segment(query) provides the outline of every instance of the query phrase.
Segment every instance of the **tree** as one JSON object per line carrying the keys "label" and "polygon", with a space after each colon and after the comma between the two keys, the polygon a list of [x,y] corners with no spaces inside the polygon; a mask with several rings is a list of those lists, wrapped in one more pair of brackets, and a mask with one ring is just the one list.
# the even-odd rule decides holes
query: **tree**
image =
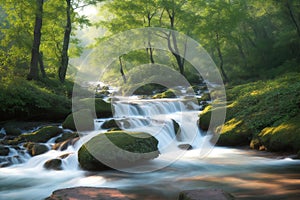
{"label": "tree", "polygon": [[40,51],[41,34],[42,24],[43,12],[43,8],[44,0],[36,0],[36,5],[37,5],[35,17],[34,37],[33,42],[31,53],[31,58],[30,69],[29,73],[27,77],[28,80],[38,80],[39,76],[38,65],[41,58]]}
{"label": "tree", "polygon": [[61,53],[61,57],[60,66],[58,71],[58,75],[61,82],[64,82],[66,77],[67,70],[69,62],[69,57],[68,53],[70,41],[72,30],[72,19],[77,22],[81,25],[83,24],[88,25],[90,24],[86,17],[84,16],[79,16],[77,12],[75,11],[79,9],[85,7],[89,5],[95,5],[99,2],[104,1],[102,0],[66,0],[66,23],[64,33],[63,44]]}

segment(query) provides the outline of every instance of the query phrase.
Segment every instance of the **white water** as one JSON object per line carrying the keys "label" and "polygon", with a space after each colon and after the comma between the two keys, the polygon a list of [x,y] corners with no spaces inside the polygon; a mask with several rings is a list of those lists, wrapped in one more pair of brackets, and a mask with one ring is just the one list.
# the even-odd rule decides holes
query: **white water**
{"label": "white water", "polygon": [[[16,164],[12,166],[0,169],[0,199],[6,200],[37,199],[42,199],[48,196],[56,189],[78,186],[109,187],[118,188],[135,199],[175,199],[178,192],[185,189],[204,188],[222,188],[245,199],[256,199],[258,194],[276,189],[281,191],[284,195],[288,194],[290,199],[298,195],[295,191],[295,184],[290,185],[290,181],[299,185],[299,161],[288,159],[273,159],[250,154],[250,152],[245,150],[222,148],[211,149],[207,142],[210,138],[201,136],[196,124],[198,111],[189,111],[184,104],[177,100],[154,100],[122,99],[115,103],[115,118],[120,119],[129,118],[126,130],[147,132],[155,136],[159,141],[160,157],[150,163],[150,168],[159,170],[146,173],[125,173],[113,171],[90,173],[81,170],[78,165],[77,152],[81,145],[100,132],[105,132],[99,128],[103,122],[95,122],[97,130],[83,133],[81,138],[74,146],[70,146],[64,151],[52,150],[44,154],[31,158],[26,154],[20,157],[27,162],[20,164]],[[65,154],[71,154],[63,162],[63,171],[47,170],[43,168],[45,161],[58,157]],[[181,134],[176,137],[171,119],[177,121],[181,127]],[[180,150],[176,145],[185,143],[193,145],[193,150],[189,151]],[[275,181],[271,188],[267,183],[271,181]],[[54,140],[47,142],[50,147]],[[279,199],[285,199],[282,195]],[[285,176],[274,176],[282,174]],[[271,179],[265,177],[272,177],[276,177]],[[205,153],[210,153],[207,157]],[[19,153],[15,151],[10,153]],[[284,185],[286,189],[282,189]]]}

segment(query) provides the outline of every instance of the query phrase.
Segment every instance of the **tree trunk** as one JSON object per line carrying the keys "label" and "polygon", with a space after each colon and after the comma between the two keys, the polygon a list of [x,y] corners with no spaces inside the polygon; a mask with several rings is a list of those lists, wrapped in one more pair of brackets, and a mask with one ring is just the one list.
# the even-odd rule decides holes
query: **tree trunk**
{"label": "tree trunk", "polygon": [[220,63],[219,67],[221,71],[222,77],[223,75],[224,83],[226,83],[228,82],[228,78],[226,74],[224,69],[224,65],[223,56],[220,48],[219,35],[220,34],[216,33],[217,46],[218,58],[219,56]]}
{"label": "tree trunk", "polygon": [[72,10],[71,4],[71,0],[66,0],[67,6],[66,12],[67,16],[67,21],[65,29],[63,44],[63,46],[61,56],[61,63],[59,69],[59,78],[61,82],[64,82],[65,80],[67,69],[69,61],[68,51],[69,47],[71,32],[72,28],[71,23],[71,8]]}
{"label": "tree trunk", "polygon": [[[184,58],[182,58],[179,54],[179,50],[177,44],[177,39],[175,34],[176,33],[172,31],[172,33],[168,35],[168,45],[169,49],[172,53],[172,54],[175,58],[180,72],[183,76],[184,74]],[[171,30],[174,30],[175,18],[175,10],[167,10],[168,16],[169,14],[170,26]],[[173,48],[172,45],[170,44],[173,44]],[[172,39],[172,43],[171,42]]]}
{"label": "tree trunk", "polygon": [[122,76],[124,83],[128,82],[127,81],[126,77],[123,70],[123,66],[122,62],[121,57],[119,57],[120,67],[120,72]]}
{"label": "tree trunk", "polygon": [[291,6],[291,4],[290,0],[286,0],[286,7],[288,8],[289,14],[291,18],[293,23],[295,25],[299,38],[300,36],[300,28],[297,22],[295,15]]}
{"label": "tree trunk", "polygon": [[46,74],[43,61],[43,52],[40,52],[39,55],[39,64],[41,73],[43,78],[46,78]]}
{"label": "tree trunk", "polygon": [[35,15],[35,19],[34,36],[32,48],[31,53],[31,58],[30,69],[29,73],[27,77],[28,80],[38,80],[39,76],[38,66],[39,60],[40,54],[39,56],[39,51],[41,39],[42,18],[43,14],[43,6],[44,0],[36,0],[37,7]]}

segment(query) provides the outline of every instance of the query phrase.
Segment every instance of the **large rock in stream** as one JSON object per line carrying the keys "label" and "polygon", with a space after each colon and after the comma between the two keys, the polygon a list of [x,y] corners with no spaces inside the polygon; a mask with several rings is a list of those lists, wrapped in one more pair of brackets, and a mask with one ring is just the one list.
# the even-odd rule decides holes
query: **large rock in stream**
{"label": "large rock in stream", "polygon": [[[91,111],[88,109],[84,109],[73,113],[69,114],[65,120],[62,125],[63,127],[63,128],[72,130],[77,131],[75,130],[81,131],[85,131],[94,130],[94,120]],[[76,123],[74,122],[76,121]],[[75,118],[75,121],[74,120]]]}
{"label": "large rock in stream", "polygon": [[141,132],[113,131],[110,131],[103,134],[99,134],[90,140],[81,147],[78,152],[78,160],[82,168],[86,170],[93,170],[98,171],[110,169],[119,169],[137,165],[149,160],[153,159],[159,156],[158,146],[158,140],[149,134]]}
{"label": "large rock in stream", "polygon": [[63,131],[62,129],[57,127],[58,126],[46,126],[32,133],[23,134],[19,136],[18,140],[23,140],[27,142],[44,143],[45,143],[52,138],[57,136],[61,134]]}

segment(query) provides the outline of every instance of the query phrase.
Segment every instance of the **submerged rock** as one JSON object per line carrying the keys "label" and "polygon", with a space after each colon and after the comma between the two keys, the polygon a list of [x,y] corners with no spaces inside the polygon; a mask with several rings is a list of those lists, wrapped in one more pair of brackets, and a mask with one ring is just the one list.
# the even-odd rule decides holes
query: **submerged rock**
{"label": "submerged rock", "polygon": [[72,132],[67,132],[63,133],[60,137],[55,140],[55,143],[65,142],[64,141],[78,137],[79,137],[79,134],[76,132],[70,133]]}
{"label": "submerged rock", "polygon": [[177,146],[179,147],[177,148],[179,148],[183,150],[192,150],[193,149],[192,145],[188,144],[181,144]]}
{"label": "submerged rock", "polygon": [[72,199],[81,200],[129,200],[129,198],[128,198],[118,190],[113,188],[106,188],[86,187],[76,187],[74,188],[70,188],[62,189],[54,191],[50,197],[46,198],[46,200],[68,200]]}
{"label": "submerged rock", "polygon": [[28,143],[27,148],[30,155],[35,156],[45,153],[48,151],[49,151],[49,149],[46,145],[42,144],[34,143]]}
{"label": "submerged rock", "polygon": [[172,119],[172,121],[174,128],[175,135],[180,134],[181,130],[180,126],[176,121]]}
{"label": "submerged rock", "polygon": [[62,151],[67,149],[70,145],[74,145],[79,139],[79,137],[75,137],[77,138],[71,138],[59,143],[53,144],[55,145],[51,148],[55,150],[60,150]]}
{"label": "submerged rock", "polygon": [[57,158],[56,159],[52,159],[45,162],[44,164],[44,168],[54,170],[62,170],[62,160]]}
{"label": "submerged rock", "polygon": [[115,131],[111,131],[103,134],[99,134],[86,143],[79,149],[78,154],[78,160],[82,168],[86,170],[105,170],[115,168],[119,169],[125,167],[133,166],[152,159],[158,157],[159,153],[157,145],[158,145],[158,141],[152,136],[146,133],[138,132]]}
{"label": "submerged rock", "polygon": [[[94,130],[94,120],[91,111],[88,109],[85,109],[69,114],[65,120],[62,125],[64,129],[70,129],[74,131],[78,130],[79,131],[85,131]],[[74,119],[75,117],[76,123],[75,125]]]}
{"label": "submerged rock", "polygon": [[4,146],[0,145],[0,156],[7,156],[8,155],[10,151],[9,148]]}
{"label": "submerged rock", "polygon": [[234,198],[232,195],[220,189],[201,189],[197,190],[188,190],[180,192],[178,200],[233,200]]}

